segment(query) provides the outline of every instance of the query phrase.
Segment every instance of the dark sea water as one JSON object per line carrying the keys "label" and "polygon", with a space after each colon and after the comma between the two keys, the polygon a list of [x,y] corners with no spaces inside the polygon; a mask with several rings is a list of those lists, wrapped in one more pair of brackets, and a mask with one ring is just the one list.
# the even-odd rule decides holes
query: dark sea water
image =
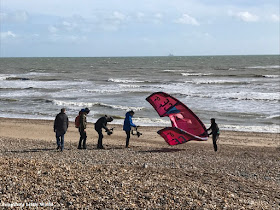
{"label": "dark sea water", "polygon": [[168,118],[160,118],[152,107],[145,99],[154,92],[162,91],[172,95],[184,103],[209,127],[211,117],[215,118],[221,129],[228,130],[267,132],[280,132],[280,55],[266,55],[264,56],[211,56],[179,57],[175,56],[163,57],[82,58],[0,58],[0,117],[43,119],[53,119],[62,107],[66,107],[69,118],[73,121],[80,108],[89,107],[91,111],[87,119],[91,122],[95,122],[97,118],[105,114],[114,116],[114,122],[121,124],[126,111],[132,109],[136,112],[134,122],[139,125],[155,125],[164,127],[170,124]]}

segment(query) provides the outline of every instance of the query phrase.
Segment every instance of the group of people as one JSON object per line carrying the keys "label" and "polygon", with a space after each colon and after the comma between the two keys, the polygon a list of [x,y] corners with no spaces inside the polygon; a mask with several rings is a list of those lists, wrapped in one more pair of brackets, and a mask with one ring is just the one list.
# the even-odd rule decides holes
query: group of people
{"label": "group of people", "polygon": [[[56,134],[57,150],[58,148],[61,152],[64,148],[64,136],[67,130],[69,125],[69,121],[68,117],[65,112],[66,112],[66,108],[62,108],[60,113],[56,115],[56,117],[54,123],[54,131]],[[87,115],[89,114],[90,110],[87,108],[81,110],[75,120],[75,124],[76,128],[78,128],[80,136],[79,142],[78,145],[78,149],[85,149],[87,148],[86,144],[87,136],[86,128],[87,130]],[[109,129],[106,124],[113,121],[113,117],[105,115],[105,116],[101,117],[96,121],[95,125],[95,129],[98,134],[98,138],[97,149],[104,149],[104,147],[102,142],[104,135],[103,137],[102,129],[104,129],[109,136],[113,133],[113,129]],[[123,127],[124,132],[125,130],[126,136],[126,148],[130,147],[129,146],[131,127],[138,127],[133,123],[132,118],[134,114],[134,111],[130,110],[132,111],[127,112],[125,116]]]}
{"label": "group of people", "polygon": [[[54,132],[56,133],[57,149],[63,151],[64,147],[64,136],[68,128],[69,122],[68,118],[65,112],[65,108],[62,108],[60,113],[56,116],[54,124]],[[81,110],[75,120],[75,124],[79,131],[80,137],[78,145],[78,149],[86,149],[86,143],[87,135],[86,131],[87,125],[87,116],[91,110],[87,108]],[[108,129],[107,123],[113,121],[113,117],[105,115],[97,120],[95,124],[95,129],[98,134],[98,138],[97,149],[104,149],[102,142],[104,135],[103,137],[102,129],[105,129],[108,135],[112,135],[112,129]],[[134,112],[132,110],[126,113],[124,121],[123,128],[126,134],[126,148],[129,148],[129,143],[131,131],[131,127],[137,127],[132,121],[132,117],[134,116]],[[219,128],[213,117],[211,120],[211,126],[206,131],[212,130],[209,135],[212,135],[213,146],[215,153],[217,150],[217,141],[219,137]]]}

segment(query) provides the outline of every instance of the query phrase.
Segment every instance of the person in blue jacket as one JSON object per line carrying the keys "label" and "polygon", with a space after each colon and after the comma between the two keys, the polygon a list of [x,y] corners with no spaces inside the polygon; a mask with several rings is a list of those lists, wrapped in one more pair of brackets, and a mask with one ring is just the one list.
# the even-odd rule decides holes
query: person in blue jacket
{"label": "person in blue jacket", "polygon": [[136,125],[132,122],[132,118],[134,114],[134,111],[130,110],[132,111],[127,112],[125,116],[124,122],[123,129],[126,133],[127,137],[126,138],[126,148],[130,147],[129,146],[129,142],[130,136],[131,127],[136,127]]}

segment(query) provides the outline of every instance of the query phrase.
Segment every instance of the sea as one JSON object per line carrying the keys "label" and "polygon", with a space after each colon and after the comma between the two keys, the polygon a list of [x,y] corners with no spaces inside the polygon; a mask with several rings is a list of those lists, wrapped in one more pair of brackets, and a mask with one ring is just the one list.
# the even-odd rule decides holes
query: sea
{"label": "sea", "polygon": [[73,121],[81,109],[87,107],[91,110],[88,116],[88,121],[93,123],[100,117],[106,115],[113,116],[115,124],[122,124],[126,112],[133,109],[135,113],[133,120],[135,124],[142,126],[157,126],[164,127],[172,125],[167,117],[161,118],[146,100],[149,95],[155,92],[165,92],[175,97],[191,109],[207,127],[210,126],[210,119],[215,118],[221,130],[280,133],[280,55],[255,55],[253,56],[180,56],[146,57],[89,57],[67,58],[0,58],[0,117],[11,118],[42,119],[53,120],[64,106],[70,121]]}

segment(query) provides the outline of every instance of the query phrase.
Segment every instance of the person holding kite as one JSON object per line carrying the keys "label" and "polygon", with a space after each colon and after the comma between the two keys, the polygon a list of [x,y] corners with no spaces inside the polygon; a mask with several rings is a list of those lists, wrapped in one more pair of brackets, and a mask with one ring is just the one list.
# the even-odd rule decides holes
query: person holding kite
{"label": "person holding kite", "polygon": [[211,118],[211,125],[207,130],[207,131],[211,130],[211,133],[207,135],[212,135],[212,137],[214,149],[215,153],[217,150],[217,141],[219,137],[219,133],[220,134],[218,125],[216,123],[214,118]]}
{"label": "person holding kite", "polygon": [[130,136],[131,127],[138,127],[132,122],[132,118],[134,114],[134,111],[132,110],[128,112],[127,112],[125,116],[123,127],[123,129],[126,133],[127,137],[126,138],[126,148],[130,147],[129,146],[129,142]]}

